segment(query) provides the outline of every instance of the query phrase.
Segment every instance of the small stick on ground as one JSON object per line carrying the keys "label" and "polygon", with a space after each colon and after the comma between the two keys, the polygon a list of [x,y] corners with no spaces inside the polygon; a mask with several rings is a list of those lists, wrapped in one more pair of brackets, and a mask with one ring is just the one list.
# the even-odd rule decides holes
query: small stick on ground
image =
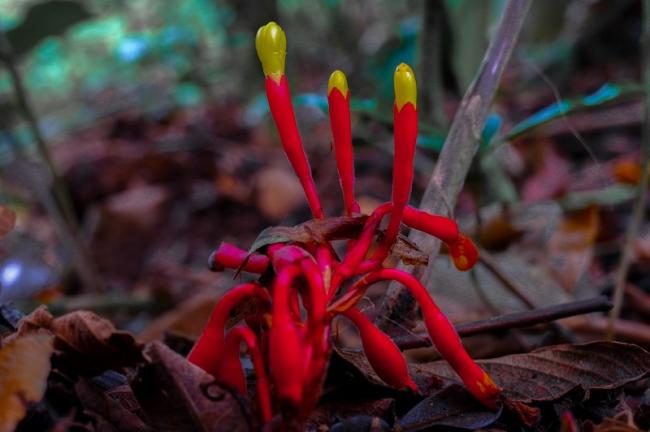
{"label": "small stick on ground", "polygon": [[[577,301],[553,306],[526,311],[506,314],[483,320],[457,325],[456,329],[461,337],[465,337],[488,333],[499,332],[512,329],[528,327],[568,317],[595,312],[605,312],[610,310],[612,305],[606,297],[602,296],[593,299]],[[430,340],[424,335],[413,335],[394,339],[397,345],[402,350],[432,346]]]}
{"label": "small stick on ground", "polygon": [[650,84],[650,0],[643,0],[643,29],[640,42],[642,58],[642,76],[643,84],[646,90],[643,131],[641,139],[641,178],[638,187],[635,205],[631,222],[629,223],[613,296],[613,307],[610,313],[609,322],[604,335],[605,340],[613,340],[616,333],[616,322],[620,316],[628,273],[634,254],[634,246],[645,211],[646,205],[646,199],[650,177],[647,166],[650,162],[650,92],[649,88]]}

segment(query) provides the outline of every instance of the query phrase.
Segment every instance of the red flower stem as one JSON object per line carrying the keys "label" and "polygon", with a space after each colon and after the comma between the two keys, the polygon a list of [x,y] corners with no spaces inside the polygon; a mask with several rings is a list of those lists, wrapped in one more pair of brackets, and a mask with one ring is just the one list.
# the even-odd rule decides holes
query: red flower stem
{"label": "red flower stem", "polygon": [[244,327],[236,327],[229,332],[226,337],[224,353],[219,364],[216,379],[221,383],[231,388],[235,389],[242,395],[246,396],[246,380],[240,360],[240,346],[243,341],[247,345],[249,354],[256,373],[256,384],[258,401],[263,422],[268,423],[272,418],[272,412],[270,394],[270,386],[257,336],[250,328]]}
{"label": "red flower stem", "polygon": [[392,197],[393,207],[389,224],[386,230],[384,239],[372,257],[378,261],[384,261],[398,235],[404,207],[408,204],[411,192],[413,177],[413,161],[417,136],[416,84],[412,69],[407,65],[403,63],[397,66],[394,76],[395,102],[393,106],[394,128],[394,151]]}
{"label": "red flower stem", "polygon": [[441,216],[422,211],[411,206],[405,206],[403,214],[403,220],[404,224],[416,230],[424,232],[441,240],[446,243],[454,242],[458,239],[459,233],[457,224],[454,220]]}
{"label": "red flower stem", "polygon": [[200,367],[207,372],[213,375],[217,372],[216,368],[224,349],[224,337],[225,326],[231,311],[241,302],[245,299],[253,297],[264,301],[270,303],[270,297],[268,292],[261,286],[255,283],[247,283],[236,287],[225,294],[216,305],[201,335],[195,344],[188,356],[188,361]]}
{"label": "red flower stem", "polygon": [[434,345],[441,354],[458,374],[468,389],[481,403],[491,408],[495,408],[500,391],[487,374],[471,358],[465,350],[455,329],[444,314],[439,309],[422,284],[410,274],[394,269],[383,269],[363,277],[355,286],[356,291],[362,290],[376,282],[384,280],[397,281],[410,289],[421,308],[425,324],[429,335]]}
{"label": "red flower stem", "polygon": [[366,221],[360,235],[352,248],[347,253],[345,257],[336,270],[332,278],[332,285],[329,292],[330,298],[335,295],[342,282],[354,274],[356,269],[364,259],[374,239],[376,230],[384,216],[391,211],[392,203],[385,203],[376,208]]}
{"label": "red flower stem", "polygon": [[306,348],[303,342],[301,332],[292,318],[289,305],[289,299],[294,279],[302,274],[299,265],[292,265],[284,268],[276,277],[273,284],[273,303],[272,322],[269,332],[269,353],[271,374],[278,396],[284,409],[295,410],[300,407],[303,394],[303,386],[305,379],[305,362]]}
{"label": "red flower stem", "polygon": [[222,242],[218,248],[209,256],[209,265],[211,270],[216,271],[221,271],[226,268],[233,269],[238,269],[247,272],[261,274],[267,269],[269,262],[269,258],[261,254],[255,253],[250,254],[246,251],[226,242]]}
{"label": "red flower stem", "polygon": [[351,128],[350,103],[350,94],[345,75],[340,71],[334,71],[330,77],[328,85],[328,104],[336,161],[341,187],[343,193],[345,212],[348,217],[359,212],[359,206],[355,199],[354,192],[354,184],[355,180],[353,154]]}
{"label": "red flower stem", "polygon": [[392,339],[382,332],[361,312],[357,308],[352,308],[342,313],[342,314],[353,322],[359,331],[365,355],[373,369],[382,380],[393,387],[400,389],[408,388],[416,392],[418,391],[417,386],[410,377],[407,365],[403,355]]}
{"label": "red flower stem", "polygon": [[272,116],[277,128],[286,154],[304,190],[308,203],[313,215],[317,219],[323,218],[324,216],[314,182],[310,166],[306,156],[297,126],[286,76],[282,75],[279,82],[271,77],[266,77],[266,92]]}
{"label": "red flower stem", "polygon": [[295,245],[283,245],[279,247],[273,245],[274,247],[268,251],[271,262],[276,273],[278,273],[287,266],[293,265],[306,258],[311,258],[311,255],[304,249]]}

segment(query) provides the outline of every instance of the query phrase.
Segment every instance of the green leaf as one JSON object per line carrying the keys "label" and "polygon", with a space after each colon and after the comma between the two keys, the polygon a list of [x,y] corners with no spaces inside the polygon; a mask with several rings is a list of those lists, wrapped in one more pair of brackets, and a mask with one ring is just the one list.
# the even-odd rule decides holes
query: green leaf
{"label": "green leaf", "polygon": [[636,84],[616,84],[606,83],[593,93],[578,98],[566,99],[560,101],[543,108],[516,125],[505,135],[504,140],[511,140],[517,137],[525,134],[540,126],[562,117],[568,116],[582,111],[599,107],[610,103],[619,102],[632,97],[638,96],[644,93],[644,88]]}

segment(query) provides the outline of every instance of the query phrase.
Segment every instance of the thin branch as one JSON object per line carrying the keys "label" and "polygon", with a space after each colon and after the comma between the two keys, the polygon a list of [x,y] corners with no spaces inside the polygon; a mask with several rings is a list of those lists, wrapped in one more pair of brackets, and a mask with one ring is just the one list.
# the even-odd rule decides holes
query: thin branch
{"label": "thin branch", "polygon": [[[483,127],[503,72],[509,60],[531,4],[531,0],[509,0],[505,5],[501,19],[475,79],[463,98],[424,194],[420,208],[436,214],[445,214],[447,209],[454,207],[464,183],[473,158],[477,150]],[[378,316],[396,319],[398,315],[405,316],[412,315],[413,300],[408,291],[398,284],[391,284]],[[430,274],[434,267],[441,243],[430,237],[412,231],[410,237],[426,251],[429,251],[429,263],[423,275],[417,275],[426,286]],[[381,326],[387,327],[382,321]]]}
{"label": "thin branch", "polygon": [[643,0],[643,30],[640,42],[642,53],[642,74],[643,85],[646,90],[643,131],[641,139],[641,178],[638,186],[636,200],[632,218],[627,231],[626,239],[617,276],[616,284],[613,296],[613,307],[610,313],[609,323],[605,332],[605,340],[612,340],[615,336],[616,331],[615,324],[620,316],[628,273],[634,254],[634,247],[645,212],[649,178],[648,167],[650,161],[650,90],[648,90],[650,83],[650,0]]}
{"label": "thin branch", "polygon": [[[530,327],[535,325],[573,316],[596,312],[605,312],[611,309],[612,305],[606,297],[602,296],[592,299],[572,302],[533,310],[506,314],[456,326],[456,330],[461,337],[465,337],[489,333],[500,332],[512,329]],[[394,339],[396,343],[402,350],[431,346],[430,340],[425,334],[407,336]]]}
{"label": "thin branch", "polygon": [[29,98],[20,74],[16,66],[13,50],[8,40],[3,32],[0,32],[0,60],[5,66],[9,74],[18,107],[20,112],[24,118],[36,143],[38,152],[52,175],[52,187],[56,200],[62,211],[66,222],[72,231],[76,231],[78,227],[78,222],[70,196],[52,158],[46,141],[41,131],[35,112],[30,103]]}

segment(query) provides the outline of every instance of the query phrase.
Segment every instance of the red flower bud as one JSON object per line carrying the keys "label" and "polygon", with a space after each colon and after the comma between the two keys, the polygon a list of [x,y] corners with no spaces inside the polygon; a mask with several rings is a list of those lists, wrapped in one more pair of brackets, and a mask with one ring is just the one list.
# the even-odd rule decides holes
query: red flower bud
{"label": "red flower bud", "polygon": [[332,131],[336,162],[339,175],[341,188],[343,192],[345,212],[349,216],[359,211],[359,206],[354,197],[354,167],[351,130],[350,107],[350,93],[348,87],[346,78],[343,72],[337,70],[331,74],[328,84],[328,99],[330,122]]}
{"label": "red flower bud", "polygon": [[289,303],[290,293],[294,279],[300,275],[300,268],[294,265],[286,267],[277,275],[273,285],[273,314],[271,327],[269,333],[269,352],[271,373],[280,402],[287,408],[294,410],[300,407],[303,391],[303,386],[305,378],[306,348],[303,343],[302,335],[291,315]]}
{"label": "red flower bud", "polygon": [[262,418],[265,423],[270,421],[272,417],[269,383],[257,337],[253,331],[246,327],[238,327],[231,330],[226,337],[225,347],[217,368],[215,379],[220,383],[239,392],[242,395],[246,395],[246,380],[240,359],[240,345],[242,341],[247,345],[249,354],[256,372],[256,379],[257,395]]}
{"label": "red flower bud", "polygon": [[410,378],[406,362],[401,352],[392,339],[378,329],[372,323],[363,313],[353,307],[342,314],[350,319],[355,325],[359,331],[363,346],[364,353],[373,369],[382,380],[391,386],[400,389],[408,388],[416,392],[418,391],[416,384]]}
{"label": "red flower bud", "polygon": [[467,388],[481,403],[491,408],[495,408],[500,391],[490,378],[471,358],[466,352],[454,327],[440,310],[421,283],[411,275],[402,271],[394,269],[383,269],[364,276],[353,288],[357,291],[365,289],[370,285],[381,280],[396,280],[410,289],[416,300],[420,305],[427,330],[434,345],[460,377]]}
{"label": "red flower bud", "polygon": [[286,50],[286,38],[282,29],[275,22],[271,22],[259,29],[256,38],[256,47],[258,56],[262,64],[266,80],[266,92],[272,117],[277,128],[287,157],[304,189],[308,203],[315,219],[324,217],[313,179],[310,166],[305,153],[296,122],[287,80],[284,74]]}
{"label": "red flower bud", "polygon": [[216,305],[201,335],[195,344],[188,356],[188,361],[200,367],[207,372],[214,376],[217,371],[216,369],[224,348],[224,333],[227,320],[232,309],[245,299],[250,297],[257,298],[270,303],[270,297],[267,291],[262,287],[255,283],[247,283],[236,287],[226,293]]}
{"label": "red flower bud", "polygon": [[221,271],[226,268],[235,269],[241,269],[242,271],[261,274],[265,271],[269,263],[268,257],[255,253],[250,254],[246,251],[226,242],[222,242],[217,250],[212,253],[209,258],[209,266],[214,271]]}
{"label": "red flower bud", "polygon": [[394,152],[392,197],[393,207],[390,221],[385,234],[385,240],[382,244],[381,251],[385,256],[395,240],[398,234],[403,211],[410,197],[413,177],[413,160],[417,136],[416,84],[413,70],[407,65],[403,63],[397,67],[394,75],[395,101],[393,108],[394,120]]}
{"label": "red flower bud", "polygon": [[449,253],[453,260],[455,266],[458,270],[465,271],[471,269],[477,262],[479,258],[479,253],[478,249],[471,239],[461,233],[456,241],[446,243],[450,252]]}
{"label": "red flower bud", "polygon": [[431,214],[427,212],[419,210],[410,206],[406,206],[404,210],[403,219],[404,223],[411,228],[421,231],[438,238],[446,243],[457,241],[459,236],[459,232],[457,224],[454,220],[441,216]]}
{"label": "red flower bud", "polygon": [[332,278],[332,284],[331,293],[334,294],[342,282],[354,274],[356,269],[366,256],[374,238],[376,230],[385,214],[392,210],[392,203],[385,203],[376,208],[366,221],[361,233],[354,245],[347,253],[345,257],[338,267]]}

